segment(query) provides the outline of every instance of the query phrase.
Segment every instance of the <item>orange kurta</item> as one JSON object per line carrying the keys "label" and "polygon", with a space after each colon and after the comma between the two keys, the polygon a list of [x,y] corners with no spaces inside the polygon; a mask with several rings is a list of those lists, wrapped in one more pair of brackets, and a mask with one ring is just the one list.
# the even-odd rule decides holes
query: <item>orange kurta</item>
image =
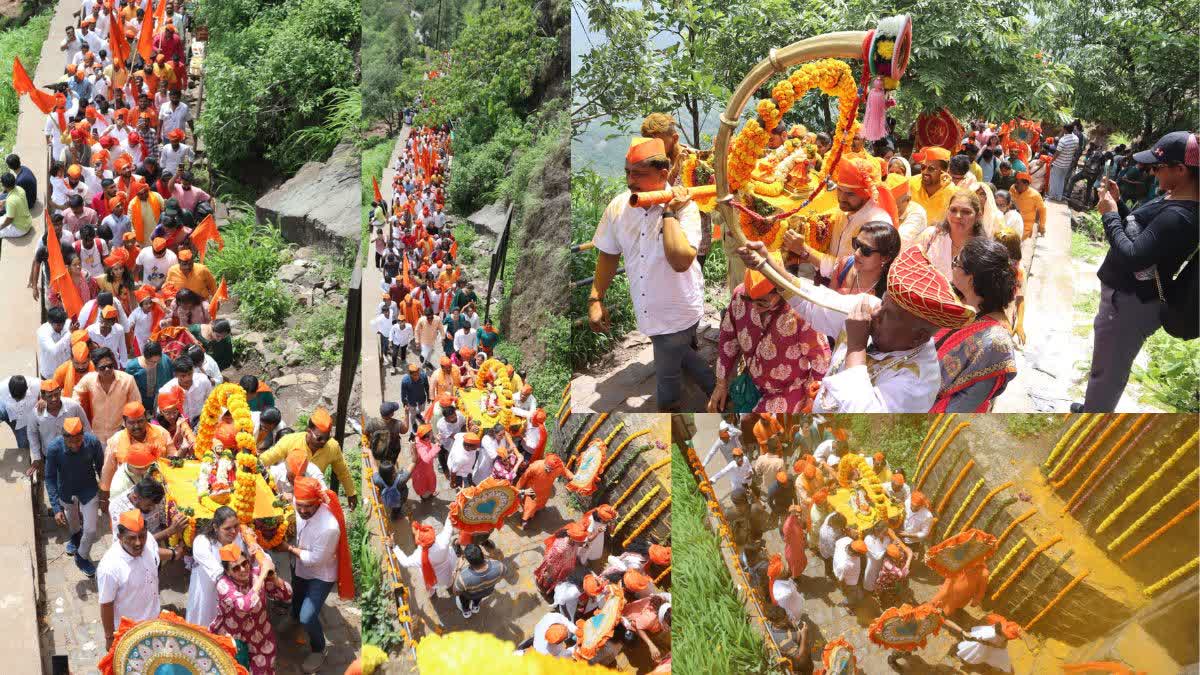
{"label": "orange kurta", "polygon": [[[109,439],[105,454],[105,458],[99,482],[100,489],[107,492],[110,488],[112,480],[119,465],[123,460],[126,452],[133,441],[127,430],[122,429]],[[147,429],[146,439],[142,442],[148,446],[157,459],[169,456],[174,452],[174,444],[171,435],[162,427],[150,424]]]}
{"label": "orange kurta", "polygon": [[546,505],[553,492],[555,480],[557,477],[565,474],[564,468],[551,471],[547,466],[545,460],[533,462],[519,480],[516,486],[517,490],[530,489],[534,492],[533,497],[524,497],[522,519],[527,521]]}
{"label": "orange kurta", "polygon": [[191,274],[185,275],[178,264],[174,265],[169,269],[165,283],[173,286],[179,289],[186,288],[196,293],[205,301],[210,300],[216,290],[217,286],[215,278],[206,266],[200,263],[194,263]]}
{"label": "orange kurta", "polygon": [[807,541],[806,519],[799,514],[789,512],[781,528],[781,534],[784,544],[784,556],[793,577],[801,576],[807,565],[806,545]]}
{"label": "orange kurta", "polygon": [[936,592],[931,602],[936,606],[942,608],[946,615],[950,615],[962,608],[971,605],[979,606],[986,590],[988,578],[988,571],[985,565],[975,565],[958,574],[946,579]]}

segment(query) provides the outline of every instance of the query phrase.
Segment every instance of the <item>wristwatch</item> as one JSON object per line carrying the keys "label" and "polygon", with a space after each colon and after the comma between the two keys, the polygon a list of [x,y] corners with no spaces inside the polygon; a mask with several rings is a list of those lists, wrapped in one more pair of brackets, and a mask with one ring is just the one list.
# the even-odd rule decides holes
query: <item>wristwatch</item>
{"label": "wristwatch", "polygon": [[662,216],[663,219],[670,218],[677,219],[677,216],[675,212],[671,210],[664,210]]}

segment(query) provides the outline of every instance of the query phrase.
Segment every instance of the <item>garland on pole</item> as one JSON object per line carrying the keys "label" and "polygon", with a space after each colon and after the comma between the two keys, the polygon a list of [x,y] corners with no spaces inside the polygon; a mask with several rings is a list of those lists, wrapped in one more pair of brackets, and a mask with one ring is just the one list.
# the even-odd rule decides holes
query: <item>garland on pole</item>
{"label": "garland on pole", "polygon": [[967,462],[959,473],[954,481],[948,490],[939,501],[934,513],[940,515],[943,510],[958,488],[965,478],[968,472],[974,467],[975,463],[973,459]]}
{"label": "garland on pole", "polygon": [[997,548],[1015,529],[1018,525],[1033,516],[1033,514],[1037,511],[1036,506],[1012,521],[997,539]]}
{"label": "garland on pole", "polygon": [[1192,471],[1189,475],[1123,532],[1106,547],[1110,553],[1119,545],[1140,528],[1152,517],[1183,491],[1195,487],[1196,480],[1200,475],[1200,467]]}
{"label": "garland on pole", "polygon": [[1077,575],[1052,598],[1050,602],[1045,605],[1041,611],[1025,625],[1024,630],[1027,632],[1045,615],[1055,606],[1059,603],[1064,596],[1090,574],[1090,570],[1084,569]]}
{"label": "garland on pole", "polygon": [[995,602],[1003,592],[1009,588],[1026,570],[1039,555],[1064,539],[1061,535],[1056,535],[1033,550],[1026,557],[1013,573],[995,592],[991,597],[991,601]]}
{"label": "garland on pole", "polygon": [[936,429],[946,415],[946,413],[938,413],[930,425],[918,448],[917,456],[921,456],[923,453],[926,445]]}
{"label": "garland on pole", "polygon": [[979,506],[964,525],[961,531],[965,531],[970,528],[982,513],[987,504],[1000,492],[1014,485],[1013,481],[1009,481],[1002,484],[988,493]]}
{"label": "garland on pole", "polygon": [[1165,524],[1153,533],[1145,538],[1129,551],[1122,556],[1119,561],[1123,562],[1134,555],[1138,553],[1168,530],[1179,523],[1189,515],[1196,512],[1200,507],[1200,499],[1186,509],[1178,514]]}
{"label": "garland on pole", "polygon": [[608,417],[609,413],[600,413],[598,418],[584,435],[576,447],[570,458],[569,464],[572,469],[577,462],[580,455],[587,446],[593,436],[600,426]]}
{"label": "garland on pole", "polygon": [[955,525],[959,520],[966,509],[979,491],[985,484],[985,479],[981,477],[968,494],[950,522],[943,532],[943,538],[948,537],[954,530]]}
{"label": "garland on pole", "polygon": [[1007,565],[1025,545],[1028,541],[1028,537],[1022,537],[1010,551],[1005,555],[991,572],[990,576],[994,577],[999,575],[1000,571],[1007,566]]}
{"label": "garland on pole", "polygon": [[1123,503],[1107,517],[1096,530],[1097,535],[1103,532],[1147,490],[1160,478],[1186,455],[1196,443],[1200,432],[1193,434],[1173,455],[1136,490],[1122,502]]}
{"label": "garland on pole", "polygon": [[671,459],[669,455],[667,457],[653,464],[644,471],[621,496],[617,501],[612,504],[614,509],[618,507],[623,501],[628,498],[641,482],[655,470],[669,463]]}
{"label": "garland on pole", "polygon": [[1145,589],[1144,593],[1147,597],[1151,597],[1190,572],[1195,570],[1200,564],[1200,557],[1197,557],[1149,587]]}
{"label": "garland on pole", "polygon": [[638,537],[659,515],[661,515],[670,504],[671,500],[669,495],[654,511],[650,513],[648,517],[623,541],[623,547],[628,547],[632,541]]}
{"label": "garland on pole", "polygon": [[1062,436],[1042,466],[1043,469],[1049,469],[1062,451],[1070,441],[1079,427],[1090,420],[1092,415],[1091,413],[1084,413],[1074,422]]}
{"label": "garland on pole", "polygon": [[919,458],[914,474],[914,476],[919,475],[922,467],[929,455],[936,446],[944,433],[950,426],[957,413],[951,413],[946,416],[942,427],[933,437],[928,446],[923,451]]}
{"label": "garland on pole", "polygon": [[951,433],[941,445],[934,455],[929,465],[924,470],[914,489],[919,490],[926,480],[934,467],[935,467],[948,446],[964,428],[970,426],[970,422],[962,422],[957,425]]}
{"label": "garland on pole", "polygon": [[1104,415],[1097,414],[1087,425],[1079,435],[1070,445],[1068,449],[1049,473],[1049,478],[1055,479],[1066,463],[1074,454],[1083,443],[1089,440],[1097,425],[1104,419]]}
{"label": "garland on pole", "polygon": [[[1136,419],[1129,429],[1112,447],[1109,452],[1105,454],[1101,460],[1093,470],[1084,480],[1068,501],[1067,505],[1063,508],[1063,513],[1073,512],[1076,506],[1092,491],[1088,488],[1109,463],[1130,440],[1131,435],[1137,432],[1139,440],[1142,435],[1140,431],[1146,428],[1145,423],[1151,421],[1151,414],[1143,414]],[[1121,457],[1125,454],[1121,452]]]}
{"label": "garland on pole", "polygon": [[661,489],[661,485],[655,485],[646,495],[633,506],[630,510],[617,524],[612,531],[614,535],[622,529],[633,517],[637,513],[656,496]]}
{"label": "garland on pole", "polygon": [[632,434],[622,441],[620,445],[616,449],[604,462],[599,472],[604,473],[622,451],[629,445],[631,441],[644,435],[650,433],[651,429],[645,429]]}
{"label": "garland on pole", "polygon": [[623,421],[617,424],[614,428],[604,439],[604,444],[606,447],[610,445],[618,434],[622,431],[625,426],[625,422]]}
{"label": "garland on pole", "polygon": [[1099,448],[1119,427],[1129,415],[1128,413],[1123,413],[1118,415],[1117,419],[1106,427],[1097,440],[1093,442],[1079,459],[1074,462],[1070,470],[1060,479],[1053,483],[1054,489],[1060,489],[1064,486],[1080,471],[1083,466],[1093,455]]}

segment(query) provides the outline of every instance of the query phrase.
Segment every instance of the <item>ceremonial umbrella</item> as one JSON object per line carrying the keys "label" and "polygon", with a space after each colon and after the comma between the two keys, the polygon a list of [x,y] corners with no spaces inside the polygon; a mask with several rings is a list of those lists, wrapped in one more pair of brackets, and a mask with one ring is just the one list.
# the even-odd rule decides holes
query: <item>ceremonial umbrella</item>
{"label": "ceremonial umbrella", "polygon": [[449,512],[452,522],[460,531],[472,534],[490,532],[500,527],[504,520],[517,510],[519,503],[517,490],[507,481],[493,477],[489,477],[476,486],[469,487],[462,490],[450,505]]}
{"label": "ceremonial umbrella", "polygon": [[921,113],[917,119],[914,131],[915,139],[918,150],[930,146],[939,146],[945,148],[953,153],[958,147],[963,137],[964,131],[963,127],[947,109],[943,107],[932,113]]}
{"label": "ceremonial umbrella", "polygon": [[587,660],[594,658],[598,651],[612,636],[622,617],[622,610],[626,602],[622,588],[618,585],[609,583],[605,592],[608,596],[600,607],[589,619],[581,619],[576,622],[577,631],[576,636],[577,641],[575,651],[576,658]]}
{"label": "ceremonial umbrella", "polygon": [[213,635],[208,629],[188,622],[172,612],[164,611],[158,617],[138,622],[123,616],[114,636],[112,647],[98,663],[97,668],[102,675],[123,675],[127,673],[186,673],[192,675],[248,675],[248,671],[236,662],[237,648],[232,637]]}
{"label": "ceremonial umbrella", "polygon": [[941,612],[929,602],[915,607],[907,604],[889,608],[869,626],[869,638],[873,643],[894,650],[911,652],[924,646],[929,636],[937,634],[945,620]]}
{"label": "ceremonial umbrella", "polygon": [[857,660],[852,646],[842,637],[838,637],[825,645],[822,655],[822,667],[815,671],[817,675],[854,675],[858,672],[857,667]]}
{"label": "ceremonial umbrella", "polygon": [[926,553],[926,564],[936,572],[944,577],[949,577],[979,562],[986,560],[997,552],[997,538],[979,529],[972,528],[949,538],[929,549]]}

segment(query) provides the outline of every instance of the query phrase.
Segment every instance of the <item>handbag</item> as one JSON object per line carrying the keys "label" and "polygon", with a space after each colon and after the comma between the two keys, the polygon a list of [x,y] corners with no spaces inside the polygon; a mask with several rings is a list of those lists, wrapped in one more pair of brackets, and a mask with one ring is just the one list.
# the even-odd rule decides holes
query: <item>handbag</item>
{"label": "handbag", "polygon": [[761,394],[746,368],[733,380],[730,386],[730,395],[735,413],[749,413],[753,411],[761,398]]}
{"label": "handbag", "polygon": [[1159,314],[1163,329],[1167,334],[1180,339],[1189,341],[1200,337],[1200,281],[1197,274],[1197,269],[1200,264],[1199,249],[1190,256],[1176,276],[1165,288],[1156,267],[1154,275],[1155,283],[1160,303]]}

